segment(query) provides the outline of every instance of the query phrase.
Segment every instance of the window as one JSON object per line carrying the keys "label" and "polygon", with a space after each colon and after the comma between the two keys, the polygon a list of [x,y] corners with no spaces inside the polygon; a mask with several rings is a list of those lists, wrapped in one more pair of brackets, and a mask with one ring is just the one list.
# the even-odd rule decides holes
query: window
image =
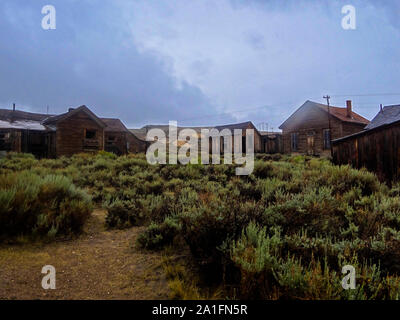
{"label": "window", "polygon": [[295,133],[291,133],[291,150],[294,151],[298,151],[298,134],[297,132]]}
{"label": "window", "polygon": [[325,151],[326,149],[330,149],[331,147],[331,140],[330,129],[324,129],[323,132],[324,147]]}
{"label": "window", "polygon": [[86,134],[85,135],[86,139],[95,139],[96,137],[96,130],[86,130]]}
{"label": "window", "polygon": [[116,137],[114,136],[108,136],[108,141],[110,142],[114,142],[116,139]]}

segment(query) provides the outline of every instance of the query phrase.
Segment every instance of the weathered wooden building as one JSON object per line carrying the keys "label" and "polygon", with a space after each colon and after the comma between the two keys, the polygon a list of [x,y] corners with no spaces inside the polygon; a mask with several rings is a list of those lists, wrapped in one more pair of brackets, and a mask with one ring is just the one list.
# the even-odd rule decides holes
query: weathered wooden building
{"label": "weathered wooden building", "polygon": [[27,112],[15,110],[15,105],[13,110],[5,109],[0,109],[0,152],[14,151],[19,152],[31,153],[37,156],[47,156],[49,153],[49,142],[52,136],[47,132],[47,128],[42,123],[43,120],[49,117],[49,115]]}
{"label": "weathered wooden building", "polygon": [[[260,133],[251,121],[247,121],[247,122],[232,124],[216,126],[215,128],[221,132],[225,129],[231,130],[229,131],[232,132],[232,138],[235,130],[237,129],[242,130],[242,150],[245,154],[246,150],[246,129],[250,129],[254,130],[254,151],[255,153],[259,153],[263,151],[263,139]],[[224,150],[224,143],[221,143],[222,146],[221,151],[222,153]],[[233,137],[232,139],[232,143],[233,145]],[[233,146],[232,145],[232,150],[233,150]]]}
{"label": "weathered wooden building", "polygon": [[360,168],[364,167],[369,170],[376,173],[380,180],[385,181],[400,180],[400,105],[385,106],[364,130],[358,133],[337,139],[332,141],[333,153],[333,160],[335,164],[349,164],[356,168]]}
{"label": "weathered wooden building", "polygon": [[330,155],[331,151],[331,140],[362,131],[369,121],[352,110],[352,105],[351,101],[347,101],[347,106],[343,108],[333,106],[329,106],[311,101],[306,101],[303,105],[294,112],[279,128],[282,129],[283,139],[283,153],[298,153],[312,155]]}
{"label": "weathered wooden building", "polygon": [[104,135],[106,124],[85,106],[82,106],[76,109],[70,108],[68,112],[60,115],[50,117],[42,122],[46,127],[48,132],[52,134],[52,139],[50,140],[51,156],[70,156],[77,153],[84,152],[90,152],[104,150]]}
{"label": "weathered wooden building", "polygon": [[108,150],[120,154],[124,154],[135,151],[139,152],[145,150],[146,143],[136,137],[117,119],[100,118],[93,113],[90,109],[85,106],[81,106],[75,109],[70,108],[68,112],[58,115],[48,115],[25,112],[13,109],[13,110],[0,109],[0,151],[9,151],[33,153],[36,157],[49,157],[70,156],[77,153],[84,152],[94,152],[102,150]]}
{"label": "weathered wooden building", "polygon": [[104,141],[105,145],[105,151],[112,152],[119,155],[130,153],[136,153],[145,152],[147,143],[137,137],[129,130],[126,127],[121,120],[113,118],[100,118],[107,125],[105,129]]}
{"label": "weathered wooden building", "polygon": [[[259,153],[264,151],[264,142],[263,137],[251,121],[241,123],[231,124],[215,126],[193,127],[178,127],[176,128],[178,135],[182,130],[187,129],[192,129],[196,132],[196,136],[199,140],[199,148],[200,146],[200,142],[203,137],[201,131],[202,129],[206,129],[210,131],[215,128],[221,134],[220,139],[220,152],[223,153],[226,146],[224,137],[222,137],[224,130],[229,130],[230,134],[228,135],[232,136],[232,151],[234,141],[233,137],[235,128],[236,129],[242,130],[241,148],[243,152],[246,152],[246,129],[254,129],[254,152]],[[166,138],[165,142],[168,144],[169,142],[169,125],[147,125],[142,128],[138,129],[130,129],[131,132],[135,133],[136,136],[145,141],[147,132],[152,129],[160,129],[163,131]],[[211,154],[212,148],[212,139],[213,138],[209,137],[210,142],[209,145],[209,151]],[[185,141],[177,141],[177,146],[181,145],[185,143]]]}
{"label": "weathered wooden building", "polygon": [[282,133],[278,132],[277,132],[260,131],[260,132],[262,139],[262,152],[265,153],[272,154],[279,153],[283,153],[283,144]]}

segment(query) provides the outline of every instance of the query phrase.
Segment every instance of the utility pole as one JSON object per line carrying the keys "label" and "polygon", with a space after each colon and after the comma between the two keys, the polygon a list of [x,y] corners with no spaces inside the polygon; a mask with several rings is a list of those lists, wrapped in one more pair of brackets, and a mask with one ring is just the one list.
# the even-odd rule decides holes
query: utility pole
{"label": "utility pole", "polygon": [[331,122],[330,111],[330,96],[328,95],[322,97],[327,100],[328,112],[328,120],[329,132],[330,148],[331,152],[331,156],[333,159],[333,154],[332,145],[331,141],[332,141]]}

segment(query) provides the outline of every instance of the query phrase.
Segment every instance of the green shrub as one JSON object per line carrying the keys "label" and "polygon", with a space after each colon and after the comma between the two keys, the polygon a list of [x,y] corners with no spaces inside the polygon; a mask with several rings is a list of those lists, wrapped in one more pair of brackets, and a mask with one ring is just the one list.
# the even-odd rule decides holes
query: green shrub
{"label": "green shrub", "polygon": [[[60,235],[79,230],[85,219],[89,201],[85,192],[71,185],[71,180],[77,187],[89,190],[97,204],[104,203],[108,211],[106,223],[109,228],[123,228],[140,225],[148,226],[136,241],[140,247],[155,250],[171,245],[180,250],[187,245],[203,279],[227,288],[226,296],[233,298],[287,299],[393,299],[399,297],[400,251],[400,185],[395,183],[391,187],[380,183],[375,175],[365,170],[356,170],[346,166],[334,166],[326,159],[304,156],[274,155],[257,155],[253,175],[235,176],[235,165],[149,165],[144,155],[117,156],[102,152],[97,155],[79,154],[69,158],[35,160],[33,156],[12,153],[0,160],[0,234],[6,238],[23,234]],[[345,264],[353,264],[357,270],[358,291],[342,290],[340,283],[342,278],[341,267]]]}
{"label": "green shrub", "polygon": [[27,172],[8,174],[0,176],[0,238],[13,237],[22,235],[33,236],[50,236],[67,235],[80,232],[83,225],[89,216],[92,209],[91,200],[89,196],[83,191],[75,187],[68,178],[61,176],[48,175],[42,178],[38,175]]}
{"label": "green shrub", "polygon": [[140,248],[152,250],[158,250],[168,245],[172,244],[173,240],[179,233],[181,229],[181,225],[179,223],[176,218],[170,217],[166,217],[164,221],[160,224],[155,223],[151,223],[149,227],[142,233],[138,236],[137,240],[137,244]]}
{"label": "green shrub", "polygon": [[104,205],[107,210],[106,223],[107,228],[121,228],[119,229],[140,225],[143,220],[143,208],[142,203],[138,200],[123,200],[117,199]]}
{"label": "green shrub", "polygon": [[253,173],[257,178],[268,178],[272,176],[273,174],[273,165],[269,162],[259,161],[255,161],[255,163]]}

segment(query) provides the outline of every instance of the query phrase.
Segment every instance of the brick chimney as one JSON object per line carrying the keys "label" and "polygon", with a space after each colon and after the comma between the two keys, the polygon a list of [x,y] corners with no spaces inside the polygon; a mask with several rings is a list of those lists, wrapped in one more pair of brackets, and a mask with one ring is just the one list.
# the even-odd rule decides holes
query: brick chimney
{"label": "brick chimney", "polygon": [[351,100],[347,100],[346,103],[346,112],[347,110],[346,114],[348,118],[352,118],[352,102]]}

